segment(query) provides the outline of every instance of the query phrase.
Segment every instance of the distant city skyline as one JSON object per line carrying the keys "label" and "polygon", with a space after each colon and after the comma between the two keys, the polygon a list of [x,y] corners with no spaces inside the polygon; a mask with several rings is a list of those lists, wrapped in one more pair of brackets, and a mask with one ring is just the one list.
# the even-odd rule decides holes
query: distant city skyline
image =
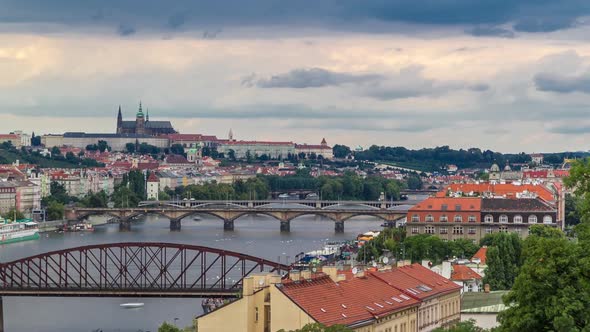
{"label": "distant city skyline", "polygon": [[153,120],[170,120],[178,132],[211,134],[224,138],[232,127],[238,139],[274,140],[319,143],[324,136],[330,144],[367,147],[373,144],[414,148],[448,145],[454,148],[476,147],[502,152],[547,152],[587,150],[590,137],[590,53],[588,16],[590,5],[580,0],[571,0],[539,5],[527,0],[472,5],[471,1],[352,1],[345,3],[327,0],[313,7],[262,0],[245,3],[237,1],[195,1],[171,4],[167,1],[111,0],[82,2],[59,0],[49,2],[0,0],[0,115],[0,133],[19,129],[41,133],[61,133],[65,131],[114,132],[119,103],[126,119],[133,117],[141,100]]}

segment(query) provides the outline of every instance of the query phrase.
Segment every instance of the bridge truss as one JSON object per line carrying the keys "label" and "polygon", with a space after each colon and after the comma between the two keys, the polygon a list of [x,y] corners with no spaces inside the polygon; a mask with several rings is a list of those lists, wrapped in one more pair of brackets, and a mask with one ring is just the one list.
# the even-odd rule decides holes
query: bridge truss
{"label": "bridge truss", "polygon": [[264,259],[229,251],[199,246],[168,243],[138,243],[130,242],[84,246],[41,254],[7,263],[0,263],[0,296],[122,296],[145,297],[156,296],[179,297],[223,296],[230,297],[237,296],[241,289],[243,278],[254,272],[275,272],[282,275],[290,270],[289,266],[269,261]]}

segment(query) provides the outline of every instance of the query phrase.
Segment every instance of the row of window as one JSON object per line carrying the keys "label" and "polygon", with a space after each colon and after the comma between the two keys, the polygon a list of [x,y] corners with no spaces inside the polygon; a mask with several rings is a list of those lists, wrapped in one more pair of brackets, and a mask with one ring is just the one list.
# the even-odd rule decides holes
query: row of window
{"label": "row of window", "polygon": [[[454,226],[450,228],[451,234],[465,234],[465,227],[461,226]],[[437,227],[433,226],[424,226],[424,234],[436,234]],[[449,227],[445,226],[438,226],[438,234],[447,234],[449,233]],[[467,234],[477,234],[477,227],[467,227]],[[420,234],[420,227],[411,227],[411,234]],[[490,234],[494,232],[494,228],[488,226],[485,230],[485,234]],[[500,226],[498,229],[499,232],[508,232],[508,226]],[[521,233],[523,228],[514,228],[513,231],[517,233]]]}
{"label": "row of window", "polygon": [[[503,214],[498,217],[498,223],[509,223],[509,216]],[[523,223],[524,219],[522,215],[515,215],[513,218],[513,223],[520,224],[518,223]],[[484,216],[484,223],[494,223],[494,216],[490,214]],[[553,217],[550,215],[545,215],[543,218],[543,223],[549,224],[553,223]],[[538,223],[538,219],[536,215],[529,215],[527,218],[528,223]],[[420,217],[417,213],[411,216],[411,222],[421,222]],[[449,220],[448,215],[442,214],[439,218],[438,222],[448,222]],[[463,222],[463,217],[460,215],[456,215],[452,218],[454,222]],[[477,220],[476,215],[468,215],[468,222],[476,222]],[[434,222],[434,217],[430,214],[425,217],[425,222]]]}
{"label": "row of window", "polygon": [[[448,215],[444,214],[439,217],[439,221],[444,222],[449,222]],[[455,215],[453,219],[455,223],[456,222],[463,222],[463,217],[460,215]],[[420,216],[416,214],[414,214],[411,219],[412,222],[420,222]],[[432,215],[428,215],[424,218],[426,222],[434,222],[434,218]],[[468,222],[476,222],[477,220],[476,216],[474,215],[469,215],[468,218]]]}

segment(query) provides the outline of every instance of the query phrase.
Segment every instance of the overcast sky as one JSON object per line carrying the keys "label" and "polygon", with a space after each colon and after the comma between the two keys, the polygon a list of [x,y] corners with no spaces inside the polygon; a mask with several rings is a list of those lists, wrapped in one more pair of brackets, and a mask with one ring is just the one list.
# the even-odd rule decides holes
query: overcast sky
{"label": "overcast sky", "polygon": [[60,133],[66,131],[113,132],[119,103],[126,118],[133,118],[140,99],[152,119],[170,119],[179,132],[211,134],[225,138],[231,127],[237,139],[276,140],[319,143],[324,136],[330,144],[346,144],[351,146],[400,145],[414,148],[440,146],[488,148],[504,152],[539,152],[589,150],[590,135],[590,0],[331,0],[309,1],[262,0],[167,1],[161,0],[0,0],[0,133],[21,129],[43,133]]}

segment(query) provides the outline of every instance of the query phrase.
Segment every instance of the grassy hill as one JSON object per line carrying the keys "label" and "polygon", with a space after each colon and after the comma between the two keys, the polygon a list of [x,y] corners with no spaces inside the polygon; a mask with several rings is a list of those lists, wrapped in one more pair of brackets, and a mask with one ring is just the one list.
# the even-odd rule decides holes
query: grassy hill
{"label": "grassy hill", "polygon": [[22,152],[13,150],[11,151],[0,149],[0,164],[9,164],[13,163],[18,160],[22,163],[26,163],[35,164],[43,168],[81,168],[86,166],[81,165],[77,162],[71,162],[67,160],[57,160],[46,158],[42,156],[30,154],[31,153],[23,154]]}

